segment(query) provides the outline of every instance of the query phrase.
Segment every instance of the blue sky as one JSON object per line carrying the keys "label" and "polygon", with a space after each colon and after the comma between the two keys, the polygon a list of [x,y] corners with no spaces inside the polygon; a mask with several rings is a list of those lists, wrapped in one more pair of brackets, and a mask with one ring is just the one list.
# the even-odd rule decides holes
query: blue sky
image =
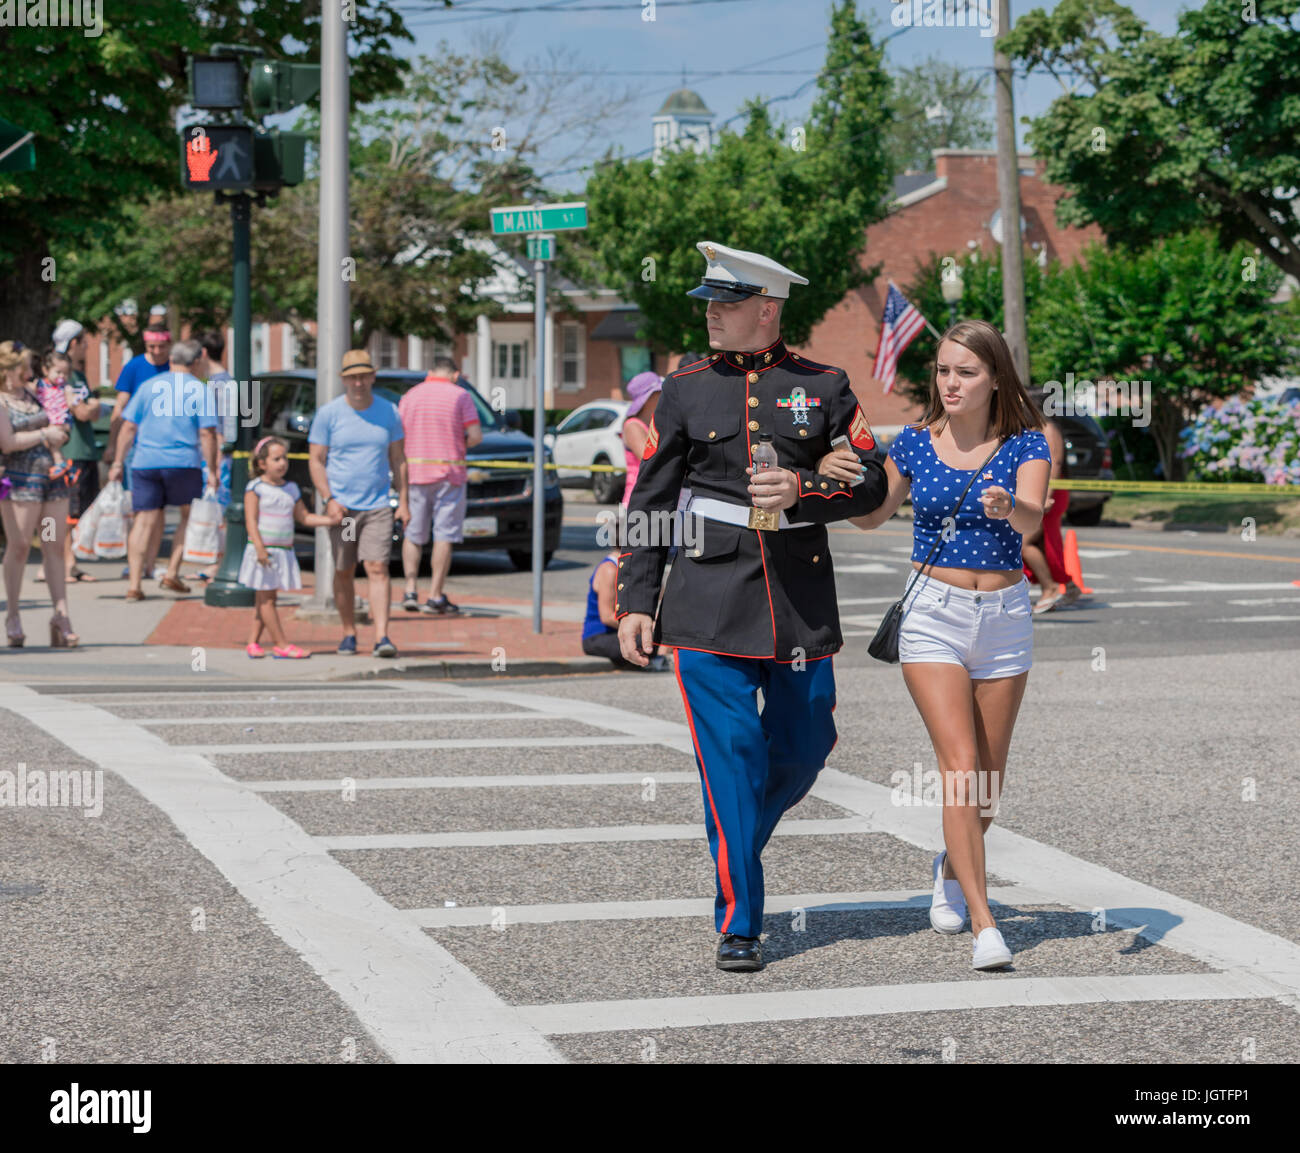
{"label": "blue sky", "polygon": [[[632,86],[638,95],[626,115],[609,123],[608,142],[630,154],[646,151],[651,143],[650,119],[670,92],[682,85],[682,70],[686,69],[686,86],[699,93],[720,122],[735,115],[749,98],[785,97],[807,84],[802,94],[772,105],[773,113],[797,124],[816,96],[811,81],[823,62],[831,4],[825,0],[698,0],[673,5],[657,0],[653,21],[642,20],[643,0],[458,0],[451,10],[432,3],[406,2],[398,4],[418,41],[402,49],[405,55],[432,55],[442,39],[458,50],[470,50],[474,37],[489,33],[506,35],[505,56],[517,68],[551,48],[566,48],[579,55],[578,67],[605,74],[611,92]],[[932,55],[964,67],[990,67],[993,41],[975,28],[908,27],[887,46],[890,67],[918,64]],[[1016,80],[1015,101],[1017,118],[1042,114],[1062,89],[1051,76],[1037,75]],[[1175,31],[1177,12],[1192,5],[1173,0],[1137,0],[1129,6],[1148,24],[1165,34]],[[874,19],[875,37],[898,31],[890,22],[890,0],[858,0],[858,10]],[[1054,9],[1056,5],[1012,2],[1012,18],[1036,8]],[[1023,145],[1023,126],[1018,126],[1018,138]]]}

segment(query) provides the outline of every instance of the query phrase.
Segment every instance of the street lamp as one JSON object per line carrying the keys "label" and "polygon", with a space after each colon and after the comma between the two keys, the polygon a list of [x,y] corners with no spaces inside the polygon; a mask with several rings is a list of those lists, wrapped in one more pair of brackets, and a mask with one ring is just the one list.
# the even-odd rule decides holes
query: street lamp
{"label": "street lamp", "polygon": [[957,323],[957,307],[962,298],[964,290],[964,284],[960,267],[953,263],[945,267],[941,276],[941,288],[942,298],[948,306],[950,326]]}

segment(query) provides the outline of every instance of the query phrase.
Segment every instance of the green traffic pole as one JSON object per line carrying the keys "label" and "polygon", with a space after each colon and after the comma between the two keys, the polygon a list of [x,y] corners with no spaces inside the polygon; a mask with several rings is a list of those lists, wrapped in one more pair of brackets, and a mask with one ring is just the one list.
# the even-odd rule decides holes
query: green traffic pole
{"label": "green traffic pole", "polygon": [[253,396],[253,416],[249,421],[243,418],[243,405],[236,405],[240,410],[231,478],[231,497],[226,516],[226,545],[222,564],[216,578],[209,582],[205,594],[205,604],[218,607],[253,607],[254,591],[238,583],[237,576],[247,542],[243,500],[249,469],[249,452],[252,446],[253,425],[261,416],[260,405],[251,384],[251,264],[250,247],[251,197],[240,192],[230,196],[233,236],[232,365],[237,395],[242,397],[247,389]]}

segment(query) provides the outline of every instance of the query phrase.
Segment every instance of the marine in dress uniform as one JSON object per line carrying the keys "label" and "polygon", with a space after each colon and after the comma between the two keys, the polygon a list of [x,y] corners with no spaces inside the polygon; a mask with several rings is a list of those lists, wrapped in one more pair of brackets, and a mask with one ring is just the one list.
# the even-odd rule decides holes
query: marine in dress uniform
{"label": "marine in dress uniform", "polygon": [[[780,339],[778,317],[763,347],[722,349],[665,377],[629,508],[629,523],[676,510],[681,487],[691,490],[686,537],[659,601],[669,541],[632,547],[620,554],[615,605],[626,652],[636,653],[644,617],[623,622],[631,613],[655,617],[654,641],[676,648],[676,669],[700,772],[707,834],[716,869],[715,923],[720,934],[718,968],[759,970],[764,892],[760,855],[782,814],[806,795],[835,742],[833,656],[842,644],[826,523],[865,514],[883,502],[888,485],[871,432],[844,371],[790,352]],[[758,297],[753,316],[766,300],[786,300],[790,285],[809,282],[768,258],[707,241],[697,245],[709,262],[701,285],[688,294],[724,306]],[[747,469],[764,433],[776,450],[788,508],[756,508]],[[815,466],[839,436],[847,436],[863,464],[864,480],[852,486],[816,473]]]}

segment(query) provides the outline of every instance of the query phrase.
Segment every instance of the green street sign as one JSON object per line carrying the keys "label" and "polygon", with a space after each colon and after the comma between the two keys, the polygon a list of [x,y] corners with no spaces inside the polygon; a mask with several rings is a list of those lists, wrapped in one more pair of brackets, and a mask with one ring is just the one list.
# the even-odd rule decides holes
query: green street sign
{"label": "green street sign", "polygon": [[492,234],[503,235],[581,229],[587,227],[587,206],[584,201],[540,206],[521,206],[491,209]]}
{"label": "green street sign", "polygon": [[526,254],[528,259],[533,260],[549,261],[554,258],[555,250],[555,237],[551,235],[529,235],[526,239]]}

